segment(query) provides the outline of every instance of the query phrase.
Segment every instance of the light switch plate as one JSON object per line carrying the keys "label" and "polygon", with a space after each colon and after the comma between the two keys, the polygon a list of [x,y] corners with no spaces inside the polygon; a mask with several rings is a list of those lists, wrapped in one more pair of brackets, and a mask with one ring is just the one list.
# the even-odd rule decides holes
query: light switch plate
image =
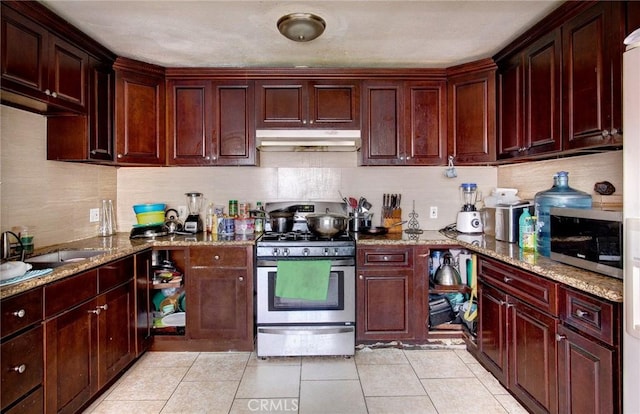
{"label": "light switch plate", "polygon": [[90,208],[89,219],[89,220],[91,223],[100,221],[99,220],[99,208],[92,208],[91,210]]}
{"label": "light switch plate", "polygon": [[437,219],[438,215],[438,207],[436,206],[431,206],[430,209],[430,218],[433,219]]}

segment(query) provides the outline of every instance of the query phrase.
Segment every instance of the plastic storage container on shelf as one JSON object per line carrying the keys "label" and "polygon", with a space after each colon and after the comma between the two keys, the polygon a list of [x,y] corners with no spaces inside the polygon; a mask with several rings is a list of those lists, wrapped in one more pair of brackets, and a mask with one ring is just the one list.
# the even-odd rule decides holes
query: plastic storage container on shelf
{"label": "plastic storage container on shelf", "polygon": [[551,207],[582,208],[587,209],[592,207],[592,198],[590,194],[569,187],[568,182],[568,172],[560,171],[554,177],[554,183],[553,187],[547,190],[539,192],[535,195],[535,214],[537,217],[537,250],[539,254],[546,256],[550,256],[550,211]]}

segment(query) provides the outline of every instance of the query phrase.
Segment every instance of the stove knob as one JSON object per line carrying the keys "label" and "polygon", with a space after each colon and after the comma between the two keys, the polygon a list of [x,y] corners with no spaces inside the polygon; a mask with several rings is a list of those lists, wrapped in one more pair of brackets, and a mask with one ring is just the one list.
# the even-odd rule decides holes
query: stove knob
{"label": "stove knob", "polygon": [[324,248],[324,256],[329,256],[329,248]]}
{"label": "stove knob", "polygon": [[310,252],[309,248],[304,248],[302,252],[303,256],[309,256]]}
{"label": "stove knob", "polygon": [[283,254],[284,256],[288,256],[290,252],[288,248],[284,248],[283,250]]}
{"label": "stove knob", "polygon": [[338,256],[338,249],[336,248],[333,249],[333,254],[334,256]]}
{"label": "stove knob", "polygon": [[278,250],[277,248],[273,248],[272,255],[274,256],[278,256]]}

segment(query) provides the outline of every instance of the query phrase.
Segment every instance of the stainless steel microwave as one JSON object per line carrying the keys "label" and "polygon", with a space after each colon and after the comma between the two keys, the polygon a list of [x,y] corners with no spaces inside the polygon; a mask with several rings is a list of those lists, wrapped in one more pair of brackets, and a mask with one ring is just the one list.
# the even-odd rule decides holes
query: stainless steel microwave
{"label": "stainless steel microwave", "polygon": [[612,211],[596,209],[550,208],[550,219],[551,259],[571,265],[617,278],[623,279],[623,216],[622,211]]}

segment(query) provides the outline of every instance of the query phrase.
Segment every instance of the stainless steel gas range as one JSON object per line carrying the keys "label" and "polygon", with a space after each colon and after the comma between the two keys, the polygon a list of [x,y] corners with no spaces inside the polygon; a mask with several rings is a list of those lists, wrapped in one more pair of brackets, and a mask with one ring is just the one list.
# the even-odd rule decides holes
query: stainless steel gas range
{"label": "stainless steel gas range", "polygon": [[[267,232],[256,242],[256,310],[257,332],[256,348],[258,357],[283,356],[340,355],[354,355],[355,347],[355,241],[347,231],[330,238],[320,237],[310,233],[306,227],[305,215],[314,212],[343,212],[343,203],[289,203],[302,206],[296,214],[295,231],[284,233]],[[267,212],[279,207],[267,204]]]}

